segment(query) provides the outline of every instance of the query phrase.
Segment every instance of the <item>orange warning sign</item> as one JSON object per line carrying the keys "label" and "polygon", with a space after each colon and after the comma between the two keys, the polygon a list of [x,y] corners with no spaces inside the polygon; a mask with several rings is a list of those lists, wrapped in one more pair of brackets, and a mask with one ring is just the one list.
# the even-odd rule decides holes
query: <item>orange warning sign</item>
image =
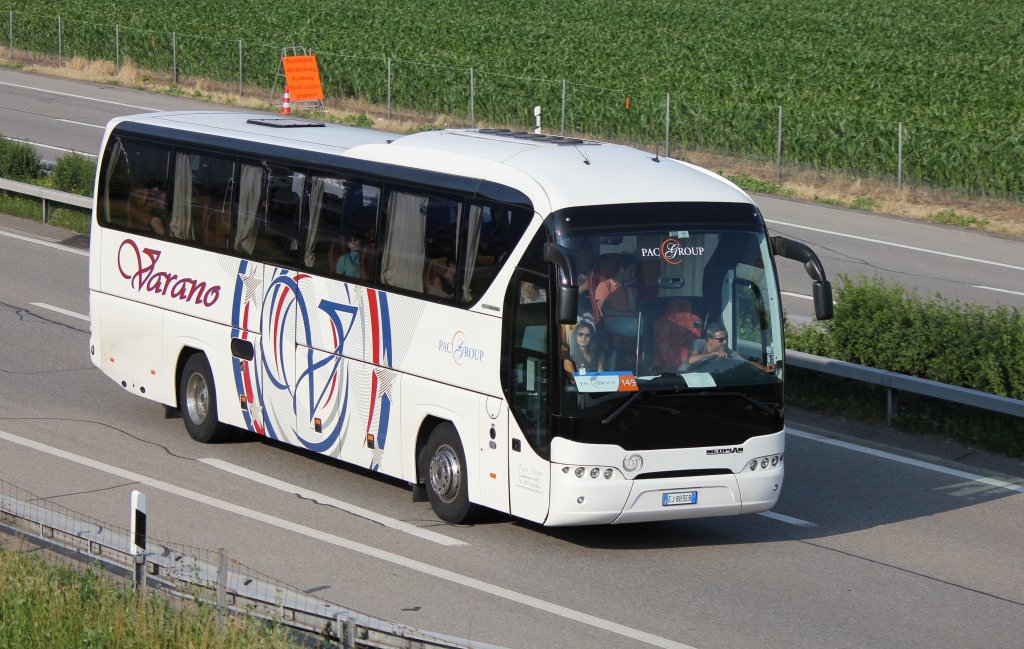
{"label": "orange warning sign", "polygon": [[315,55],[289,56],[282,57],[282,63],[291,100],[299,102],[304,101],[322,101],[324,97],[318,70],[317,62]]}

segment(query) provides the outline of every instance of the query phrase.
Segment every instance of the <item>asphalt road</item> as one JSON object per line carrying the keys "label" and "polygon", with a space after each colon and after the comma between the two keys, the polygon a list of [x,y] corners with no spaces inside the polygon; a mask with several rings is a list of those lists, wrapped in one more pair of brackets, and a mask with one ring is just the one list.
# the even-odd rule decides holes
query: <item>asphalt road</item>
{"label": "asphalt road", "polygon": [[[58,242],[70,235],[43,225],[0,216],[0,479],[92,517],[127,527],[130,492],[136,488],[148,493],[150,537],[210,549],[220,548],[254,569],[351,608],[411,625],[505,647],[884,648],[1017,648],[1024,604],[1024,464],[942,444],[920,448],[921,440],[803,415],[790,417],[784,492],[774,513],[758,515],[618,527],[546,529],[496,516],[474,527],[439,524],[426,503],[414,503],[405,485],[242,435],[231,443],[207,446],[191,441],[178,418],[166,418],[163,407],[127,393],[92,367],[88,357],[87,256]],[[960,290],[978,300],[1022,300],[1021,296],[975,288],[977,284],[1012,290],[1021,283],[1016,241],[883,217],[758,197],[772,228],[814,245],[833,276],[845,268],[878,268],[951,296]],[[149,95],[82,84],[47,87],[58,94],[49,102],[29,94],[41,106],[76,102],[40,122],[40,140],[53,147],[100,136],[95,128],[53,121],[57,118],[101,124],[68,94],[103,96],[102,112],[136,112]],[[808,294],[803,270],[780,263],[786,293]],[[323,497],[243,477],[235,467],[257,472]],[[2,131],[26,109],[10,109],[4,85]],[[409,534],[395,520],[432,534]],[[797,307],[808,300],[789,296]]]}
{"label": "asphalt road", "polygon": [[[615,527],[546,529],[496,516],[472,527],[439,524],[426,503],[414,503],[405,485],[243,435],[227,444],[201,445],[188,438],[179,419],[166,417],[163,407],[130,394],[95,370],[88,359],[87,258],[80,249],[54,244],[70,234],[30,222],[0,216],[0,476],[1,480],[92,517],[126,527],[132,489],[148,494],[150,538],[226,553],[254,569],[348,607],[417,627],[505,647],[822,648],[1019,648],[1024,596],[1024,463],[978,454],[949,444],[915,450],[916,439],[875,432],[876,437],[863,437],[848,423],[791,416],[786,453],[787,477],[779,507],[769,514]],[[286,487],[244,477],[241,468],[294,486]]]}

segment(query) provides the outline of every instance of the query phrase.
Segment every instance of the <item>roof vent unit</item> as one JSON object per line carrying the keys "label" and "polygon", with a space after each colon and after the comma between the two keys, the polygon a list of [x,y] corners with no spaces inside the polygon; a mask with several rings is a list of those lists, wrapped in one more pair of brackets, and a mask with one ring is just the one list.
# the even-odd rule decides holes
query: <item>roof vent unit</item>
{"label": "roof vent unit", "polygon": [[598,142],[568,137],[519,131],[509,129],[493,128],[485,128],[476,130],[479,134],[513,139],[523,141],[559,145],[595,145],[599,144]]}
{"label": "roof vent unit", "polygon": [[256,118],[248,119],[246,123],[275,128],[293,128],[316,127],[323,127],[326,125],[322,122],[288,117],[269,117],[265,118]]}

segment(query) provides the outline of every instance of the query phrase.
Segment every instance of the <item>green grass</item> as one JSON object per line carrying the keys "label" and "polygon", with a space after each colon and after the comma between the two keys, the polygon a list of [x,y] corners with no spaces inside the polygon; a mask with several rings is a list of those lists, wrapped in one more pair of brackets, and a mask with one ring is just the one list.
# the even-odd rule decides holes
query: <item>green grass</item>
{"label": "green grass", "polygon": [[983,228],[989,225],[989,221],[987,219],[958,213],[955,209],[950,208],[927,216],[925,219],[938,223],[970,228]]}
{"label": "green grass", "polygon": [[179,610],[161,596],[149,592],[137,593],[108,581],[95,567],[82,574],[66,566],[52,565],[31,554],[0,549],[0,646],[21,649],[58,649],[86,647],[100,647],[113,649],[137,647],[189,647],[197,649],[287,649],[294,646],[282,626],[262,623],[254,618],[227,616],[224,623],[218,623],[216,610],[205,604],[185,603]]}
{"label": "green grass", "polygon": [[663,141],[666,92],[672,94],[672,145],[774,159],[779,105],[783,108],[785,163],[888,177],[895,176],[898,124],[903,122],[904,180],[989,195],[1024,196],[1024,114],[1019,52],[1024,51],[1024,4],[1017,0],[905,0],[739,0],[649,1],[593,0],[583,3],[409,0],[360,3],[320,0],[172,3],[131,0],[32,0],[0,8],[13,10],[14,47],[56,53],[58,13],[63,18],[62,55],[114,59],[113,16],[120,25],[120,55],[131,57],[142,69],[166,71],[171,67],[171,29],[176,32],[179,74],[238,81],[238,40],[244,41],[244,82],[272,86],[282,43],[310,46],[319,56],[321,75],[328,94],[360,97],[381,105],[387,98],[385,58],[392,57],[392,99],[395,107],[468,118],[470,66],[475,70],[474,112],[478,120],[526,127],[532,125],[532,106],[543,105],[547,128],[560,128],[562,80],[567,80],[566,126],[569,131],[651,144]]}

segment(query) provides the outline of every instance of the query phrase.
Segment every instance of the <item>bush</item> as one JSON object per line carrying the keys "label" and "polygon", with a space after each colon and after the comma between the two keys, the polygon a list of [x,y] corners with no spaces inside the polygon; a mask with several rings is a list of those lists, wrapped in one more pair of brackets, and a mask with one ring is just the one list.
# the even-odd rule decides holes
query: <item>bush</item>
{"label": "bush", "polygon": [[29,181],[40,178],[42,173],[40,156],[31,145],[0,137],[0,177],[20,181]]}
{"label": "bush", "polygon": [[[836,293],[835,318],[827,323],[787,331],[787,346],[796,350],[1016,399],[1024,399],[1024,319],[1018,309],[964,304],[937,297],[928,301],[898,285],[887,286],[879,279],[841,277]],[[900,396],[898,424],[920,432],[945,432],[966,441],[1013,455],[1024,453],[1024,420],[908,394]],[[845,409],[854,393],[862,404],[874,400],[848,386],[832,385],[831,378],[805,383],[793,374],[789,392],[795,403],[818,409]]]}
{"label": "bush", "polygon": [[53,180],[56,188],[61,190],[86,196],[92,196],[96,164],[92,159],[77,153],[70,153],[59,158],[53,169]]}

